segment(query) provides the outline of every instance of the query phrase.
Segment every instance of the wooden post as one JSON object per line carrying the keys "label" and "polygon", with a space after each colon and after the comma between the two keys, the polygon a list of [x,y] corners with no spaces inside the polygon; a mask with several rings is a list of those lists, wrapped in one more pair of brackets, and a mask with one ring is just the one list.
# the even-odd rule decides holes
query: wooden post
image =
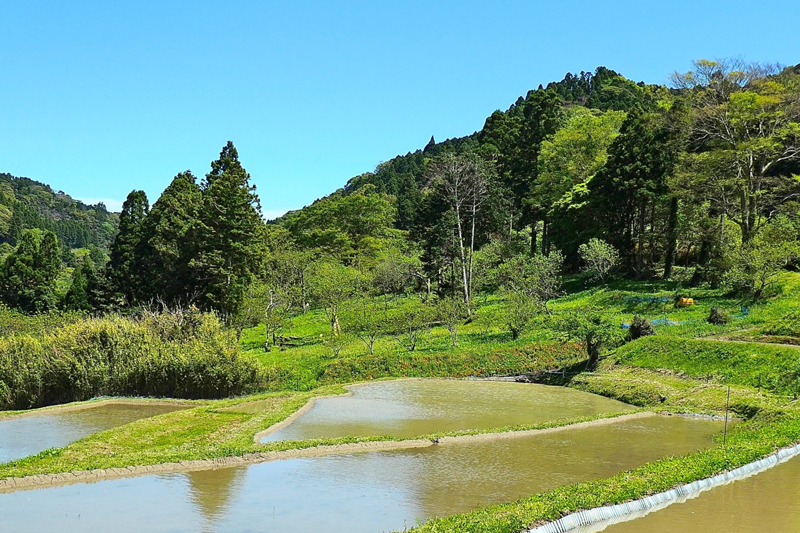
{"label": "wooden post", "polygon": [[727,445],[726,444],[727,431],[728,421],[728,415],[730,396],[730,384],[728,387],[726,406],[724,431],[723,446]]}

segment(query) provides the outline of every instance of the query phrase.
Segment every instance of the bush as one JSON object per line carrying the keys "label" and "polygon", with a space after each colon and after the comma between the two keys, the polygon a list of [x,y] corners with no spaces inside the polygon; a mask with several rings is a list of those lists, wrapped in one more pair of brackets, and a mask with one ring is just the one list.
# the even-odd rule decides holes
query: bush
{"label": "bush", "polygon": [[724,325],[728,323],[730,319],[729,314],[723,310],[721,310],[717,307],[712,307],[709,315],[707,319],[707,322],[714,325]]}
{"label": "bush", "polygon": [[0,339],[0,409],[22,409],[89,399],[100,395],[127,395],[188,398],[219,398],[248,392],[258,388],[263,380],[259,365],[253,357],[242,355],[235,333],[226,329],[215,314],[194,313],[153,315],[139,319],[115,317],[84,320],[69,324],[39,338],[24,334]]}
{"label": "bush", "polygon": [[628,334],[629,340],[635,340],[644,336],[655,335],[655,331],[651,323],[646,318],[639,315],[634,315],[633,320],[630,326]]}
{"label": "bush", "polygon": [[579,250],[579,254],[583,263],[583,272],[604,284],[612,272],[619,262],[619,253],[613,246],[597,238],[593,238],[587,243],[580,245]]}

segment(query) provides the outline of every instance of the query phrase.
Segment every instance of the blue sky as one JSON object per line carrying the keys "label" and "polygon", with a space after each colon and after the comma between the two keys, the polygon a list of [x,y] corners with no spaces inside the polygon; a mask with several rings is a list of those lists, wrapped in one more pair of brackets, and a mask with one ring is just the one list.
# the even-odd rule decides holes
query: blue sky
{"label": "blue sky", "polygon": [[307,204],[395,155],[423,147],[432,134],[439,140],[473,133],[493,110],[506,107],[527,90],[574,72],[606,66],[636,80],[665,84],[670,71],[689,69],[692,59],[736,56],[751,60],[796,64],[800,62],[799,1],[676,1],[657,4],[639,1],[448,1],[434,2],[302,1],[45,2],[2,2],[0,41],[0,171],[30,177],[82,199],[106,199],[113,208],[133,189],[145,189],[153,202],[175,174],[188,168],[201,177],[226,141],[233,140],[260,193],[267,216]]}

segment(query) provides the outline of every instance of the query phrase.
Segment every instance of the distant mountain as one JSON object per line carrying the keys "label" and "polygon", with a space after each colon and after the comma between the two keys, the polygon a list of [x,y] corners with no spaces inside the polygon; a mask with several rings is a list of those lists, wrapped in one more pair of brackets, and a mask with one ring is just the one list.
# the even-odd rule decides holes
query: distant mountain
{"label": "distant mountain", "polygon": [[109,212],[103,204],[87,205],[80,201],[74,199],[62,191],[55,191],[48,185],[23,177],[17,177],[4,173],[0,173],[0,243],[16,244],[24,230],[37,228],[54,232],[64,246],[74,249],[96,247],[106,253],[117,231],[119,215]]}

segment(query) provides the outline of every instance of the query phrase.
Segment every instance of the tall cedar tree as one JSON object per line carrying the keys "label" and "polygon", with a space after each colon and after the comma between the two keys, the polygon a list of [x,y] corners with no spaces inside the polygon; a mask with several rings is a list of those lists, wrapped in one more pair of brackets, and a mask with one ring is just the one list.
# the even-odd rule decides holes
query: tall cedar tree
{"label": "tall cedar tree", "polygon": [[97,299],[98,282],[93,263],[87,255],[83,261],[74,271],[71,285],[64,298],[64,307],[69,310],[80,311],[92,311],[98,303]]}
{"label": "tall cedar tree", "polygon": [[150,293],[170,306],[191,301],[199,296],[195,261],[202,246],[198,238],[198,223],[203,207],[202,191],[194,175],[187,171],[177,175],[154,204],[144,223],[145,255],[144,260],[148,263],[151,280]]}
{"label": "tall cedar tree", "polygon": [[17,248],[6,257],[2,271],[2,295],[4,303],[27,313],[37,313],[55,309],[55,282],[61,268],[60,246],[56,235],[50,231],[42,233],[38,230],[28,230],[23,233]]}
{"label": "tall cedar tree", "polygon": [[[523,224],[530,224],[533,228],[540,219],[544,221],[542,249],[545,250],[547,246],[547,225],[546,214],[535,209],[530,201],[531,195],[538,173],[538,160],[542,142],[555,134],[564,121],[564,115],[561,98],[553,91],[538,90],[529,94],[522,108],[522,113],[514,154],[510,159],[510,171],[508,175],[508,185],[518,203],[517,209],[521,209]],[[532,230],[531,253],[536,252],[536,233]]]}
{"label": "tall cedar tree", "polygon": [[674,166],[676,157],[670,131],[666,129],[657,115],[632,112],[621,126],[620,134],[609,147],[609,158],[606,164],[589,183],[592,202],[597,206],[601,219],[601,227],[606,230],[612,244],[618,247],[629,271],[643,274],[646,231],[654,226],[655,205],[666,198],[668,176]]}
{"label": "tall cedar tree", "polygon": [[144,234],[143,225],[149,211],[149,204],[145,191],[135,190],[128,195],[123,205],[119,221],[119,232],[111,247],[107,271],[111,286],[129,305],[148,299],[151,295],[148,289],[150,272],[147,271],[142,248]]}
{"label": "tall cedar tree", "polygon": [[211,170],[202,182],[202,195],[203,205],[198,226],[198,242],[200,249],[195,259],[190,263],[190,267],[196,271],[203,291],[201,300],[205,306],[215,309],[226,315],[235,314],[243,299],[245,291],[254,274],[260,269],[263,260],[264,224],[260,215],[260,202],[254,186],[250,184],[250,176],[242,166],[233,143],[229,141],[222,150],[218,159],[211,164]]}

